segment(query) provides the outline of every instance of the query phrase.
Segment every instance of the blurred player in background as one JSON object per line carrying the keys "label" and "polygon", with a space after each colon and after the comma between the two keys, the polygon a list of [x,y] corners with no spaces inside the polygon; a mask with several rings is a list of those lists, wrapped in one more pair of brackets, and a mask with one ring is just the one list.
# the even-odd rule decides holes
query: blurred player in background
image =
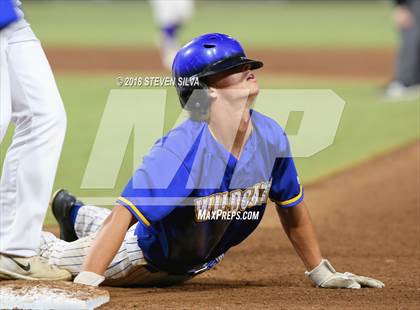
{"label": "blurred player in background", "polygon": [[394,18],[400,32],[400,47],[395,62],[394,79],[387,87],[385,91],[385,96],[389,99],[401,100],[420,99],[420,0],[394,0],[396,4]]}
{"label": "blurred player in background", "polygon": [[162,56],[163,65],[169,70],[171,70],[172,62],[176,54],[180,47],[178,36],[178,32],[185,22],[189,20],[193,12],[194,8],[193,0],[149,0],[153,10],[155,21],[161,32],[160,45]]}
{"label": "blurred player in background", "polygon": [[12,142],[5,157],[0,184],[0,279],[51,280],[69,280],[71,276],[69,272],[50,265],[38,255],[41,231],[51,192],[66,129],[66,117],[62,101],[50,67],[41,45],[23,16],[19,1],[1,0],[0,5],[0,128],[0,141],[2,141],[11,120],[15,125],[15,131]]}

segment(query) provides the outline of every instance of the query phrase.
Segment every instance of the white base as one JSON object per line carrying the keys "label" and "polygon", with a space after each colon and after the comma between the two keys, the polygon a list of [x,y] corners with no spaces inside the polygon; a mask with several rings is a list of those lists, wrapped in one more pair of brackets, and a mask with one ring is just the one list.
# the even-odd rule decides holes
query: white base
{"label": "white base", "polygon": [[108,292],[86,286],[79,285],[68,282],[55,282],[59,285],[49,286],[43,286],[42,282],[37,281],[35,285],[31,286],[31,281],[26,281],[27,286],[18,285],[14,286],[12,282],[0,286],[0,309],[75,309],[94,309],[110,301]]}

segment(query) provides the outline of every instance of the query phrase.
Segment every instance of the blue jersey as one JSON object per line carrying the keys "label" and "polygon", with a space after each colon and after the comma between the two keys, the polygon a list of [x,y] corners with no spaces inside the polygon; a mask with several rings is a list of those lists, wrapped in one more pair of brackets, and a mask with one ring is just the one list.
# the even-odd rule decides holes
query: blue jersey
{"label": "blue jersey", "polygon": [[[244,240],[257,226],[263,217],[268,197],[282,207],[292,207],[303,200],[303,190],[298,178],[286,134],[275,121],[255,111],[250,111],[253,129],[238,160],[211,135],[207,122],[188,120],[172,130],[155,144],[118,199],[118,203],[126,207],[139,221],[136,228],[138,243],[149,263],[160,270],[177,274],[181,274],[215,260],[231,248]],[[252,210],[253,218],[243,218],[243,214]]]}
{"label": "blue jersey", "polygon": [[4,0],[0,1],[0,30],[6,27],[13,22],[17,21],[18,20],[18,16],[16,11],[11,0]]}

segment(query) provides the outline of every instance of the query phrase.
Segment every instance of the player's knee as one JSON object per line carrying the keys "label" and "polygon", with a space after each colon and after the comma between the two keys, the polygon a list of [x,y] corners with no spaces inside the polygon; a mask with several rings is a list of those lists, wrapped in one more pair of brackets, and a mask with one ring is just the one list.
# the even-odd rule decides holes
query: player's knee
{"label": "player's knee", "polygon": [[65,110],[63,105],[60,100],[60,102],[56,104],[53,108],[46,112],[45,117],[45,123],[48,127],[48,130],[51,130],[51,134],[52,132],[56,137],[60,137],[64,138],[67,126],[67,118]]}
{"label": "player's knee", "polygon": [[53,116],[54,117],[57,128],[57,130],[60,130],[64,136],[67,126],[67,117],[63,104],[61,104],[56,110]]}
{"label": "player's knee", "polygon": [[67,126],[67,119],[64,107],[60,97],[56,98],[46,98],[42,103],[25,110],[15,116],[13,120],[16,126],[16,131],[25,134],[30,134],[39,137],[43,137],[46,139],[50,139],[47,137],[55,137],[54,141],[58,141],[63,140]]}

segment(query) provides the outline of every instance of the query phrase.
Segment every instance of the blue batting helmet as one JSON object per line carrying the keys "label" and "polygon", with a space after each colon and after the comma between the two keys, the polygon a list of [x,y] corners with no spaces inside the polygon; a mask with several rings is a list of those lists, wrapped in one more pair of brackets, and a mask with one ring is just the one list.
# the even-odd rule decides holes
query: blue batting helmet
{"label": "blue batting helmet", "polygon": [[[185,107],[195,89],[206,89],[207,85],[203,82],[202,78],[228,70],[246,64],[250,64],[252,69],[257,69],[262,67],[263,63],[259,61],[248,59],[245,54],[244,50],[238,41],[228,35],[217,33],[208,33],[195,38],[180,49],[174,59],[172,67],[172,74],[175,81],[176,87],[182,107]],[[209,100],[195,98],[195,102],[193,103],[193,107],[198,108],[202,111],[207,111]],[[195,79],[199,80],[199,86],[186,86],[177,82],[185,78]]]}

